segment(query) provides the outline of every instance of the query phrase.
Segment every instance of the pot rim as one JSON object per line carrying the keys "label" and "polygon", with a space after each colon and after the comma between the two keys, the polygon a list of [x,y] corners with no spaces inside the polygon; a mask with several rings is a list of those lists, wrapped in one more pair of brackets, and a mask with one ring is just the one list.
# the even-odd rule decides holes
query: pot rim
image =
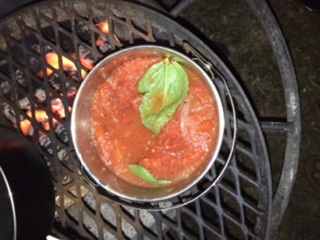
{"label": "pot rim", "polygon": [[13,232],[12,240],[16,240],[17,238],[17,217],[15,205],[12,191],[8,180],[4,171],[0,165],[0,179],[1,177],[5,185],[8,195],[8,196],[10,203],[11,210],[12,214]]}
{"label": "pot rim", "polygon": [[[121,198],[132,201],[141,202],[149,202],[164,201],[176,197],[190,189],[202,179],[207,173],[217,158],[221,148],[225,129],[225,123],[224,112],[220,95],[211,77],[194,60],[182,53],[171,48],[158,45],[145,44],[125,48],[108,55],[101,60],[94,67],[85,78],[81,84],[76,95],[73,105],[71,117],[71,137],[75,150],[85,174],[88,175],[90,180],[93,181],[95,185]],[[177,192],[174,192],[164,196],[152,198],[140,198],[129,196],[114,190],[112,187],[102,183],[91,171],[87,165],[81,153],[81,150],[77,143],[77,134],[76,130],[77,122],[76,114],[77,110],[81,105],[81,97],[87,84],[99,69],[108,61],[118,56],[134,50],[141,50],[143,49],[158,50],[176,55],[195,67],[200,73],[210,89],[217,106],[218,111],[219,127],[218,126],[219,131],[216,145],[210,159],[202,172],[188,184]]]}

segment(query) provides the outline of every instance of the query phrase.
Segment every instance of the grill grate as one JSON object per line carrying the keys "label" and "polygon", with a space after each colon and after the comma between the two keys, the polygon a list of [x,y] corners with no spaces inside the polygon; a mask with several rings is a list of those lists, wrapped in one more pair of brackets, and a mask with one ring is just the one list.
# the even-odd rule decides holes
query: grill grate
{"label": "grill grate", "polygon": [[[266,239],[269,224],[271,196],[270,172],[264,140],[253,111],[236,80],[217,56],[213,53],[199,40],[187,31],[162,15],[136,5],[117,1],[85,1],[59,1],[52,3],[46,2],[20,12],[2,22],[0,40],[0,111],[1,121],[14,127],[38,146],[51,171],[54,181],[56,193],[56,204],[55,225],[57,229],[73,232],[88,239]],[[70,115],[74,96],[82,80],[93,65],[106,55],[127,46],[145,43],[155,43],[175,48],[192,56],[184,47],[185,41],[193,46],[215,66],[227,81],[235,101],[237,112],[238,136],[235,154],[222,180],[203,197],[184,207],[171,210],[153,211],[139,210],[119,204],[101,195],[82,174],[70,139]],[[226,107],[228,106],[224,84],[216,81]],[[223,153],[215,165],[216,170],[225,164]],[[227,128],[226,148],[230,147],[231,127]],[[51,56],[55,61],[51,62],[47,59]]]}

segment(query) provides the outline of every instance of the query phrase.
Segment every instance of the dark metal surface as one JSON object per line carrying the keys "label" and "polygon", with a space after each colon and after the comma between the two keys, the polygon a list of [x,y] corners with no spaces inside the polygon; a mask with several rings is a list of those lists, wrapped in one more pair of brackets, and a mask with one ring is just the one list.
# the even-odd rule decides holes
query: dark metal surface
{"label": "dark metal surface", "polygon": [[0,13],[0,17],[2,17],[6,16],[15,11],[19,8],[23,8],[22,7],[27,5],[33,2],[37,2],[34,0],[14,0],[8,1],[4,0],[0,0],[0,6],[1,4]]}
{"label": "dark metal surface", "polygon": [[[287,119],[280,121],[276,121],[261,119],[261,125],[266,134],[286,134],[286,147],[282,170],[281,177],[273,197],[272,224],[272,239],[276,237],[282,219],[289,202],[291,192],[296,178],[300,153],[301,131],[301,117],[300,102],[296,76],[295,70],[287,44],[277,21],[271,9],[266,0],[246,0],[252,11],[260,21],[271,44],[280,71],[284,95],[286,101]],[[194,1],[191,0],[182,0],[169,12],[176,17]],[[307,7],[314,6],[316,5],[315,1],[305,1]]]}
{"label": "dark metal surface", "polygon": [[[7,123],[18,127],[21,119],[30,119],[34,132],[28,139],[41,147],[41,153],[48,163],[55,181],[57,211],[55,221],[56,229],[72,232],[89,239],[219,239],[268,239],[271,207],[271,177],[267,151],[261,129],[247,98],[236,79],[215,53],[210,50],[202,41],[176,23],[160,14],[133,4],[116,1],[87,1],[68,1],[46,2],[24,10],[7,19],[1,24],[0,47],[1,62],[0,67],[0,94],[1,100],[0,115]],[[105,55],[127,46],[142,43],[156,43],[165,46],[170,46],[191,56],[194,55],[183,46],[186,42],[196,48],[226,79],[236,104],[239,131],[235,154],[222,180],[203,197],[184,207],[168,211],[149,212],[119,205],[99,193],[81,173],[70,139],[69,125],[70,113],[67,109],[65,118],[57,119],[50,108],[50,101],[56,98],[61,99],[65,109],[73,106],[68,96],[69,90],[77,88],[81,82],[80,71],[81,65],[79,57],[79,47],[87,49],[95,63]],[[30,100],[27,106],[33,114],[39,107],[47,112],[51,130],[46,130],[33,118],[28,116],[20,101],[26,98]],[[55,51],[59,56],[59,69],[52,69],[54,75],[39,77],[39,70],[49,67],[44,58],[47,51]],[[73,60],[78,70],[76,74],[71,75],[62,70],[62,55]],[[112,34],[104,34],[96,28],[95,22],[108,19]],[[108,41],[108,48],[100,49],[96,44],[96,40],[100,37]],[[225,163],[223,157],[217,162],[215,170],[219,170]],[[44,95],[44,100],[39,101],[39,88]],[[231,130],[230,126],[227,130],[227,139],[231,138]],[[225,93],[224,85],[220,85],[221,91]],[[226,141],[226,147],[230,146],[230,141]],[[221,95],[226,103],[226,95]]]}
{"label": "dark metal surface", "polygon": [[174,16],[175,17],[176,17],[188,7],[196,0],[181,0],[179,1],[178,2],[178,3],[174,5],[174,6],[170,11],[170,15]]}
{"label": "dark metal surface", "polygon": [[[272,238],[275,238],[278,232],[278,229],[289,202],[291,192],[296,178],[300,153],[301,131],[301,123],[300,102],[295,71],[291,56],[287,45],[283,35],[275,17],[266,1],[256,0],[246,0],[260,21],[264,29],[273,49],[274,55],[277,61],[282,81],[286,103],[287,116],[286,123],[281,130],[288,130],[287,133],[286,147],[282,170],[280,181],[276,187],[276,192],[273,197],[272,216]],[[279,132],[279,124],[268,123],[269,126],[273,125],[273,129]]]}

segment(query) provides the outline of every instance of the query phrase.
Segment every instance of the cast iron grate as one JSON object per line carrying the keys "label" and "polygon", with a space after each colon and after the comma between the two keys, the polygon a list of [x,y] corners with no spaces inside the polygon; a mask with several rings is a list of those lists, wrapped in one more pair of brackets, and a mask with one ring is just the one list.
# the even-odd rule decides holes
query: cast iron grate
{"label": "cast iron grate", "polygon": [[[2,22],[0,40],[0,115],[2,121],[16,128],[23,135],[38,146],[51,171],[54,181],[56,193],[56,203],[55,226],[61,230],[67,230],[89,239],[266,239],[269,225],[271,197],[270,170],[264,140],[253,111],[235,78],[216,55],[212,52],[197,38],[177,24],[160,14],[136,5],[117,1],[85,1],[59,1],[51,3],[46,2],[20,12]],[[185,47],[186,42],[194,47],[214,65],[227,81],[236,105],[237,112],[238,136],[235,154],[222,180],[203,197],[184,207],[171,210],[153,211],[139,210],[119,204],[101,195],[82,174],[70,139],[70,115],[73,99],[82,80],[93,65],[106,55],[127,46],[145,43],[155,43],[172,47],[192,56],[193,52]],[[218,87],[227,108],[226,90],[220,80],[216,79]],[[216,171],[225,164],[225,156],[221,154],[215,167]],[[225,145],[230,148],[231,126],[226,127],[227,136]]]}

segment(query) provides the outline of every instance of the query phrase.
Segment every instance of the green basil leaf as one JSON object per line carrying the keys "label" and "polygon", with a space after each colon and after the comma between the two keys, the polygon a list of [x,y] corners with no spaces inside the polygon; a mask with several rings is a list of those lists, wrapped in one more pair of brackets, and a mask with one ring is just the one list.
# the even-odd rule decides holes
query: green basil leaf
{"label": "green basil leaf", "polygon": [[129,164],[128,167],[131,173],[145,181],[145,182],[156,185],[166,185],[171,183],[171,181],[167,180],[157,180],[147,169],[140,165],[134,164]]}
{"label": "green basil leaf", "polygon": [[156,134],[160,133],[161,129],[169,122],[180,105],[188,94],[189,86],[188,76],[182,65],[173,58],[167,58],[162,61],[151,66],[139,82],[138,87],[138,91],[144,95],[142,102],[139,108],[141,118],[144,126]]}

